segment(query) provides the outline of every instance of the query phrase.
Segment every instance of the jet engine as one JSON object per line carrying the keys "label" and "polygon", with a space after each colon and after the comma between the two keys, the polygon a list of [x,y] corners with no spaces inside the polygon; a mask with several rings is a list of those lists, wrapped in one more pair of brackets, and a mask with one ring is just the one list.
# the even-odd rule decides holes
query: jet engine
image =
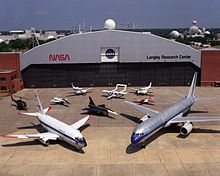
{"label": "jet engine", "polygon": [[183,125],[185,126],[182,126],[180,130],[180,134],[186,136],[187,135],[192,131],[193,127],[192,123],[188,122]]}
{"label": "jet engine", "polygon": [[150,118],[150,116],[149,115],[145,115],[145,116],[141,118],[138,122],[140,124]]}
{"label": "jet engine", "polygon": [[50,140],[46,138],[41,138],[43,139],[39,139],[39,140],[43,145],[48,146],[50,142]]}

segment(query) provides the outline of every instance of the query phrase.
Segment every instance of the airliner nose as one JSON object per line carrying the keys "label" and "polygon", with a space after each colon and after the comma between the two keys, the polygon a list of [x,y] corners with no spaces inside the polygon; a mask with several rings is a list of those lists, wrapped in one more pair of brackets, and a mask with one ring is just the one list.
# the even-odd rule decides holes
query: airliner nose
{"label": "airliner nose", "polygon": [[137,144],[138,142],[138,138],[134,135],[132,134],[131,138],[131,142],[134,144]]}
{"label": "airliner nose", "polygon": [[87,143],[84,137],[83,140],[83,146],[86,147],[87,145]]}

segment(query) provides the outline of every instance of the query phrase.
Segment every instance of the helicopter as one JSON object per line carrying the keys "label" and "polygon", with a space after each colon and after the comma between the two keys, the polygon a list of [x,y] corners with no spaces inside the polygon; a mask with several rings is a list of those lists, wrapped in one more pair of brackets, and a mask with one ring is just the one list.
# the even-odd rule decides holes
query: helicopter
{"label": "helicopter", "polygon": [[[17,110],[27,110],[28,108],[27,107],[27,103],[23,100],[21,99],[25,99],[27,98],[19,97],[19,99],[17,99],[17,100],[13,98],[12,94],[9,96],[11,96],[11,100],[16,104],[12,104],[12,106],[15,106]],[[17,97],[19,96],[14,96]]]}

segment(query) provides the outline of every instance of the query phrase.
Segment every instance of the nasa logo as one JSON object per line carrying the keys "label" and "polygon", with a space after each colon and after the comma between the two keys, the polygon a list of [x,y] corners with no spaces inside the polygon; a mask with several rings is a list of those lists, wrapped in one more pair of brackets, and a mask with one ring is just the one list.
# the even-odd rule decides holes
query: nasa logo
{"label": "nasa logo", "polygon": [[112,49],[107,49],[105,53],[105,56],[109,59],[113,59],[115,56],[115,51]]}
{"label": "nasa logo", "polygon": [[49,57],[49,61],[65,61],[70,60],[70,58],[68,54],[50,54]]}

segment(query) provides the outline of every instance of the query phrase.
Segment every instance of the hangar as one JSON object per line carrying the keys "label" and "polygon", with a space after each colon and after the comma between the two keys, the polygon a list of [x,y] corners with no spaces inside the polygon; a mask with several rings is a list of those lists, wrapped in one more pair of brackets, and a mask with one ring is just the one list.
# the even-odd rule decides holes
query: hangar
{"label": "hangar", "polygon": [[65,87],[70,86],[70,82],[82,86],[110,86],[119,83],[125,83],[129,85],[145,85],[152,81],[154,85],[170,85],[174,86],[187,85],[190,83],[192,75],[196,71],[200,72],[201,58],[201,51],[196,50],[186,45],[148,33],[144,33],[116,30],[103,30],[101,31],[89,32],[85,33],[73,34],[58,40],[38,46],[21,55],[21,64],[22,76],[25,87]]}

